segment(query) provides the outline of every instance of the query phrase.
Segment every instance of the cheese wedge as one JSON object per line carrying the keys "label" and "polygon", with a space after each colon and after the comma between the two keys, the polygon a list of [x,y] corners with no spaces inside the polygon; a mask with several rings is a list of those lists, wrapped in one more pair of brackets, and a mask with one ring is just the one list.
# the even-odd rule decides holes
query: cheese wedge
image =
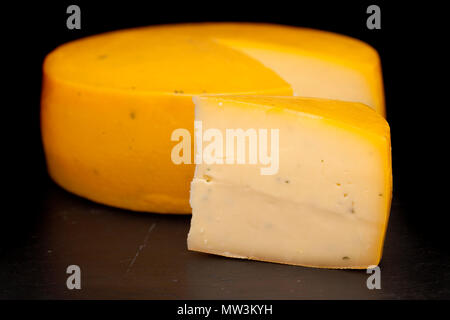
{"label": "cheese wedge", "polygon": [[226,141],[226,130],[255,130],[259,135],[255,141],[261,141],[260,130],[278,130],[278,147],[270,150],[278,153],[278,169],[271,174],[261,174],[261,168],[268,167],[260,161],[255,164],[249,164],[251,150],[250,134],[245,141],[246,163],[220,164],[220,159],[230,159],[223,141],[223,152],[215,152],[220,155],[215,161],[205,156],[209,144],[214,143],[215,139],[203,140],[203,161],[196,166],[195,176],[191,184],[192,221],[188,239],[188,249],[226,256],[306,266],[330,268],[364,268],[378,264],[381,258],[384,238],[389,216],[392,191],[390,129],[385,119],[365,105],[321,99],[286,97],[230,96],[205,96],[194,99],[196,103],[196,121],[201,121],[204,134],[211,129],[221,132]]}
{"label": "cheese wedge", "polygon": [[171,157],[171,149],[179,142],[170,140],[174,129],[185,128],[193,133],[194,109],[192,97],[206,93],[227,94],[280,95],[286,96],[299,95],[363,102],[384,115],[384,103],[380,63],[377,53],[369,46],[357,40],[327,32],[274,25],[235,23],[212,23],[158,26],[118,31],[90,37],[65,44],[56,49],[46,57],[43,68],[43,84],[41,106],[41,123],[43,143],[50,177],[65,189],[94,201],[126,209],[164,213],[189,213],[189,185],[194,173],[194,164],[173,164]]}

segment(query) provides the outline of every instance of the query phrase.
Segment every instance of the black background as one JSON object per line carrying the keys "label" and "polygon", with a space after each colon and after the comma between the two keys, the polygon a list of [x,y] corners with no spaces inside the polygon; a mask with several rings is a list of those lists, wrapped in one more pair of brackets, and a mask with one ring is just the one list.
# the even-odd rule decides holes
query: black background
{"label": "black background", "polygon": [[[233,1],[185,2],[125,1],[121,2],[57,1],[53,3],[16,3],[13,7],[5,6],[2,11],[4,30],[2,50],[4,54],[3,127],[3,144],[4,176],[0,266],[10,264],[9,256],[29,244],[30,236],[42,219],[44,203],[49,191],[56,187],[48,178],[40,137],[39,106],[41,83],[41,69],[44,56],[57,46],[74,39],[111,30],[154,24],[203,21],[244,21],[267,22],[314,28],[345,34],[367,42],[378,50],[382,63],[386,97],[387,119],[391,127],[394,182],[394,199],[402,205],[401,222],[420,244],[416,248],[435,251],[433,263],[437,267],[426,270],[448,275],[449,267],[438,262],[449,262],[448,215],[448,197],[447,113],[448,106],[446,70],[448,66],[443,11],[440,2],[413,3],[397,1],[358,1],[334,2],[316,1],[268,2]],[[66,25],[66,7],[72,3],[81,6],[81,30],[67,30]],[[381,30],[367,30],[366,25],[366,7],[375,3],[381,7]],[[409,255],[423,255],[422,249]]]}

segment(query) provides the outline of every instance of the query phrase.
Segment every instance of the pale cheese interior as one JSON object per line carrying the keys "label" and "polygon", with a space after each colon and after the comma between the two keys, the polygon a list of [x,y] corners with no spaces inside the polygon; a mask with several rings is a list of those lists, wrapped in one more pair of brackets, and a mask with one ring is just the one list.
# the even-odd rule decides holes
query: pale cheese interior
{"label": "pale cheese interior", "polygon": [[265,66],[275,72],[292,87],[294,96],[309,97],[316,97],[346,101],[359,102],[363,103],[373,108],[382,114],[384,112],[377,103],[376,97],[371,90],[371,84],[363,75],[359,70],[340,65],[329,60],[310,55],[306,52],[302,55],[292,49],[279,47],[277,51],[257,43],[251,42],[246,43],[228,40],[220,40],[219,42],[227,45],[239,51],[260,62]]}
{"label": "pale cheese interior", "polygon": [[368,133],[341,126],[315,115],[304,114],[291,110],[271,112],[271,107],[266,105],[261,106],[234,101],[233,100],[198,100],[196,107],[196,120],[203,121],[203,129],[217,128],[223,131],[227,128],[280,128],[279,172],[275,175],[260,175],[260,165],[234,165],[198,164],[191,188],[191,203],[193,214],[188,241],[189,249],[223,255],[300,265],[339,268],[362,268],[379,262],[387,218],[386,203],[388,181],[386,174],[387,148],[384,140]]}

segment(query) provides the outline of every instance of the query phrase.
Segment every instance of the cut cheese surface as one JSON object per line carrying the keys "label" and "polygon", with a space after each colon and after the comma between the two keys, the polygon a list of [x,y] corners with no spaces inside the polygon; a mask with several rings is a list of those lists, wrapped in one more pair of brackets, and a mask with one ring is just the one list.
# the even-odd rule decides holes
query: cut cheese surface
{"label": "cut cheese surface", "polygon": [[370,64],[355,66],[348,66],[337,61],[300,53],[293,48],[281,46],[276,49],[266,47],[261,43],[251,41],[241,42],[234,40],[220,41],[242,52],[264,64],[268,68],[273,70],[291,86],[294,96],[327,98],[345,101],[361,102],[371,107],[384,116],[385,112],[383,90],[380,69],[376,58]]}
{"label": "cut cheese surface", "polygon": [[171,159],[171,150],[177,142],[171,141],[172,132],[181,127],[193,132],[194,111],[193,96],[205,94],[239,94],[289,96],[295,95],[363,102],[384,116],[384,101],[380,63],[376,51],[365,43],[345,36],[314,30],[275,25],[236,23],[205,23],[146,27],[112,32],[77,40],[60,46],[47,56],[43,68],[43,86],[41,106],[41,124],[44,149],[50,175],[59,185],[72,192],[98,202],[131,210],[167,213],[189,213],[189,185],[194,173],[194,164],[175,165]]}
{"label": "cut cheese surface", "polygon": [[[289,97],[225,96],[203,96],[196,99],[196,120],[201,121],[203,132],[213,128],[225,133],[227,129],[279,129],[279,170],[273,175],[261,175],[260,164],[232,164],[202,163],[197,165],[191,188],[192,221],[188,239],[188,249],[232,257],[244,258],[297,265],[330,268],[364,268],[378,264],[381,259],[384,237],[389,215],[392,190],[390,131],[386,120],[367,106],[357,103]],[[246,145],[247,156],[250,151],[248,138]]]}

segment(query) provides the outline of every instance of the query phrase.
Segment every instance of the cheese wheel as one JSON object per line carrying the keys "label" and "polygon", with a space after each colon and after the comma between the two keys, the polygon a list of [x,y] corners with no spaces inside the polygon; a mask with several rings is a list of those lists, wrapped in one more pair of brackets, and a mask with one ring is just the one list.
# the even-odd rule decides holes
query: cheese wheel
{"label": "cheese wheel", "polygon": [[44,61],[41,107],[41,125],[43,142],[49,173],[53,180],[67,190],[97,202],[131,210],[164,213],[190,213],[189,196],[189,185],[194,173],[194,164],[175,165],[171,159],[171,150],[178,143],[171,140],[172,131],[183,127],[193,133],[194,109],[192,97],[203,94],[243,94],[289,96],[295,95],[363,102],[384,116],[384,102],[380,60],[375,50],[363,42],[344,36],[321,31],[265,24],[227,23],[205,23],[146,27],[112,32],[82,39],[62,45],[49,54]]}

